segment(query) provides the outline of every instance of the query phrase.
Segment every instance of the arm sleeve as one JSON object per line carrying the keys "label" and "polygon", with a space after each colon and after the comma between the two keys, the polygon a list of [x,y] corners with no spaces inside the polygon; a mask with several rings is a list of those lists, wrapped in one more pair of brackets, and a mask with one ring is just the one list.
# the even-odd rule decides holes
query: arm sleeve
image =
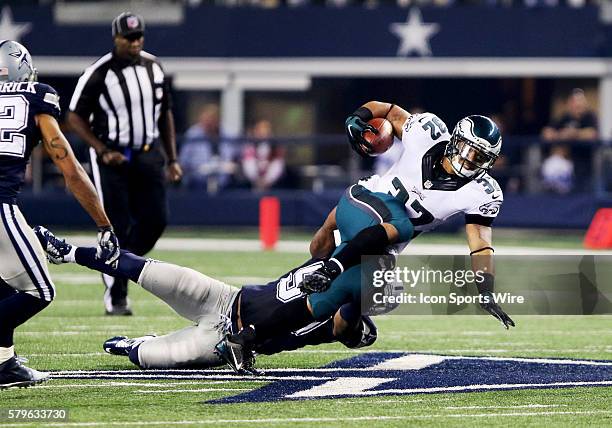
{"label": "arm sleeve", "polygon": [[58,121],[61,113],[59,101],[59,97],[55,89],[48,85],[44,84],[37,84],[36,89],[36,95],[30,99],[30,104],[35,114],[47,114],[52,116]]}
{"label": "arm sleeve", "polygon": [[86,71],[79,79],[70,102],[69,110],[77,114],[86,121],[88,122],[91,114],[97,106],[99,96],[102,90],[102,77],[97,73],[89,73]]}

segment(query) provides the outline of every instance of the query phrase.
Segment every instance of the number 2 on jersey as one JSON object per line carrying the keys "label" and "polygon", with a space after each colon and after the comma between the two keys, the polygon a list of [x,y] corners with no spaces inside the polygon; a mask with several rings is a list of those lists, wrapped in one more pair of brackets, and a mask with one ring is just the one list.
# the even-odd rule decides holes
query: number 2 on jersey
{"label": "number 2 on jersey", "polygon": [[[411,221],[414,226],[420,226],[428,224],[434,221],[434,216],[425,208],[421,204],[416,198],[409,206],[416,212],[422,214],[417,218],[410,218]],[[394,197],[398,199],[405,205],[408,203],[410,196],[404,185],[398,177],[393,177],[392,183],[394,187],[398,192]],[[393,196],[391,192],[388,193]]]}
{"label": "number 2 on jersey", "polygon": [[23,95],[2,95],[0,98],[0,155],[20,157],[24,157],[26,146],[26,135],[19,132],[27,127],[27,122],[29,106],[28,102]]}
{"label": "number 2 on jersey", "polygon": [[447,132],[446,126],[438,117],[433,117],[432,119],[425,123],[422,127],[425,131],[430,130],[430,137],[434,140],[439,139],[443,133]]}

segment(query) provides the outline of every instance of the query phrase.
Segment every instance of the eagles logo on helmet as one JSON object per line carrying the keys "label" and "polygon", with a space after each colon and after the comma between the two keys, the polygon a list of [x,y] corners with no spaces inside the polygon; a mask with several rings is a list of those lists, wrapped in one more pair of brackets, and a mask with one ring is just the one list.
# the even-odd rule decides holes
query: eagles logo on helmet
{"label": "eagles logo on helmet", "polygon": [[455,173],[460,176],[465,178],[474,179],[482,176],[489,171],[497,159],[501,150],[502,140],[501,133],[498,127],[490,118],[479,115],[472,115],[464,118],[457,123],[450,140],[446,147],[445,155],[449,160]]}

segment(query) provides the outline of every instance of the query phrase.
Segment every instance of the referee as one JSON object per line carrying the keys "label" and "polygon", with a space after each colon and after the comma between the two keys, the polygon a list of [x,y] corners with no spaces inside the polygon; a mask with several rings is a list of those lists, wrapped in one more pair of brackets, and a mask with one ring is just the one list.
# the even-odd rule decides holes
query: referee
{"label": "referee", "polygon": [[[85,70],[79,79],[70,103],[68,121],[73,130],[89,145],[94,182],[117,235],[123,247],[138,255],[143,255],[150,251],[164,230],[167,221],[166,176],[174,183],[182,178],[182,170],[177,160],[174,122],[168,81],[158,59],[143,50],[145,25],[140,16],[127,12],[119,15],[112,21],[113,50],[100,58]],[[104,302],[107,315],[132,315],[127,294],[127,280],[102,275],[106,288]]]}

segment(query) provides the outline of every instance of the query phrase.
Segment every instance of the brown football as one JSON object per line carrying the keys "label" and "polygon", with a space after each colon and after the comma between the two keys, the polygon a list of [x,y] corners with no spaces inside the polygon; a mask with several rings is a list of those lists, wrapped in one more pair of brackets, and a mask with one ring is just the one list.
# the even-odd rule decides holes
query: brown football
{"label": "brown football", "polygon": [[372,151],[371,156],[377,156],[387,151],[392,145],[394,140],[393,129],[391,122],[383,118],[374,118],[367,123],[378,130],[378,135],[368,130],[363,132],[363,138],[372,145]]}

